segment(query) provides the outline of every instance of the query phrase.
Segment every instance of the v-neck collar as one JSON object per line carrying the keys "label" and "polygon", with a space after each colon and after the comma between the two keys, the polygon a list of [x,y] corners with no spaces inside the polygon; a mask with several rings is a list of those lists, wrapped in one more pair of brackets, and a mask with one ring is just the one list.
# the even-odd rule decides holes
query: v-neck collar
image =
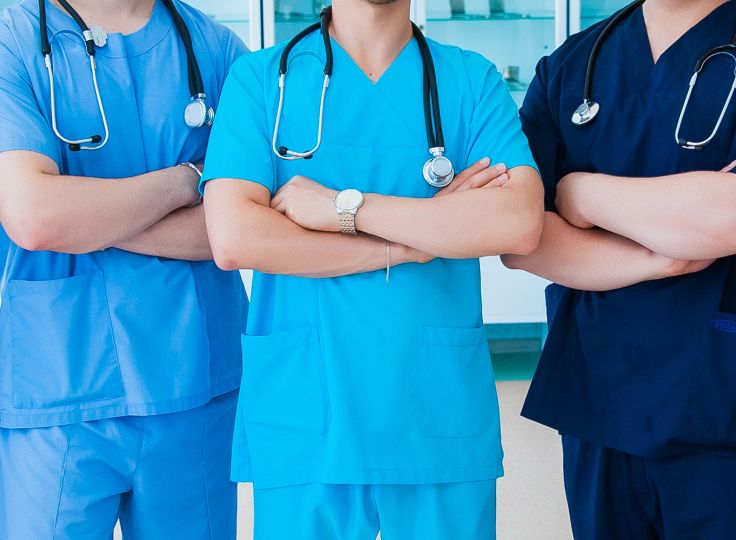
{"label": "v-neck collar", "polygon": [[[97,54],[104,57],[121,58],[126,57],[130,58],[144,54],[152,49],[162,41],[173,27],[173,21],[167,10],[162,4],[160,0],[156,0],[149,20],[142,28],[131,34],[113,33],[109,34],[107,46],[97,48]],[[45,0],[46,4],[50,39],[55,32],[69,32],[80,33],[79,27],[69,15],[49,0]],[[38,17],[38,4],[34,1],[30,6],[34,14]],[[58,43],[52,43],[52,47],[59,47]]]}
{"label": "v-neck collar", "polygon": [[337,51],[339,56],[343,59],[345,64],[350,66],[359,73],[366,82],[377,87],[385,85],[387,80],[392,79],[392,73],[400,69],[400,67],[407,59],[411,54],[412,50],[418,48],[415,37],[412,37],[392,61],[387,68],[377,80],[373,81],[338,41],[331,36],[330,40],[334,51]]}
{"label": "v-neck collar", "polygon": [[[628,17],[631,20],[621,23],[625,27],[622,35],[628,54],[628,58],[638,59],[630,63],[632,74],[643,82],[651,82],[650,79],[654,73],[672,71],[673,61],[679,66],[684,62],[689,68],[694,68],[697,59],[708,50],[713,47],[730,41],[736,29],[736,21],[733,16],[736,3],[732,0],[719,6],[690,28],[663,52],[655,64],[642,7],[640,7]],[[724,19],[728,31],[724,33]]]}

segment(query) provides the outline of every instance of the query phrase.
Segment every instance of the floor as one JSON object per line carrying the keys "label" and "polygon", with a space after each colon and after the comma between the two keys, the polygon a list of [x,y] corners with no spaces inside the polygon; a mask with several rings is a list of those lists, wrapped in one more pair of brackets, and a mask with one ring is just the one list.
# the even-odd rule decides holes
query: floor
{"label": "floor", "polygon": [[[559,439],[556,433],[519,417],[519,412],[529,385],[528,381],[503,381],[498,383],[504,438],[506,476],[499,481],[498,520],[498,540],[572,540],[565,506],[561,472],[561,455]],[[252,540],[252,506],[249,486],[241,485],[240,492],[238,540]]]}

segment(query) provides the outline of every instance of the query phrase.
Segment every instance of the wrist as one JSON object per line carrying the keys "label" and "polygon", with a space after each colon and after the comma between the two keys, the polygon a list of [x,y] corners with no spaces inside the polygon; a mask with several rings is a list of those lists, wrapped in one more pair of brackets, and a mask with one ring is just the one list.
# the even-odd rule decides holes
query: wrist
{"label": "wrist", "polygon": [[187,164],[180,164],[169,169],[174,176],[174,183],[177,187],[175,196],[176,208],[180,208],[190,206],[198,203],[201,199],[198,189],[201,176],[193,165]]}

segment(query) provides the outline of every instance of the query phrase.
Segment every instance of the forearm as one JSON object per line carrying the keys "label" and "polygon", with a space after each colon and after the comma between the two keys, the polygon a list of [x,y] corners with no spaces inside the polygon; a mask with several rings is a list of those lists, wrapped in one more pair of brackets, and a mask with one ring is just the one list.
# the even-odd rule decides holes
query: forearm
{"label": "forearm", "polygon": [[504,264],[510,268],[522,269],[559,284],[575,289],[590,291],[604,291],[618,289],[645,281],[665,277],[667,261],[650,250],[628,239],[600,229],[580,229],[572,226],[554,213],[546,212],[542,239],[537,250],[529,256],[518,256],[508,255],[503,257]]}
{"label": "forearm", "polygon": [[[228,270],[247,268],[265,273],[319,278],[345,276],[385,268],[387,263],[387,241],[366,235],[350,236],[339,233],[319,232],[304,229],[273,209],[253,203],[248,203],[235,211],[216,215],[217,210],[208,213],[208,227],[216,261],[221,268]],[[407,263],[406,250],[402,246],[392,246],[392,265]]]}
{"label": "forearm", "polygon": [[195,179],[187,176],[196,174],[180,166],[123,179],[104,179],[59,175],[55,165],[46,158],[38,159],[19,153],[2,154],[0,161],[0,170],[7,176],[2,182],[3,201],[0,205],[0,220],[11,238],[26,249],[72,253],[86,253],[108,247],[145,230],[175,210],[189,203],[193,198]]}
{"label": "forearm", "polygon": [[601,175],[590,175],[576,186],[572,203],[582,218],[597,226],[630,239],[668,257],[697,260],[723,257],[736,253],[736,178],[732,173],[714,172],[692,172],[672,176],[653,178],[625,178]]}
{"label": "forearm", "polygon": [[130,252],[147,255],[175,259],[196,261],[209,260],[213,258],[206,229],[204,211],[202,205],[195,208],[177,210],[144,231],[118,243],[115,247]]}
{"label": "forearm", "polygon": [[451,258],[470,258],[507,253],[528,253],[536,247],[541,232],[542,218],[542,201],[541,184],[535,174],[524,177],[517,171],[511,174],[511,180],[502,188],[488,187],[450,194],[444,197],[428,199],[393,197],[371,194],[366,195],[365,204],[358,212],[356,225],[359,230],[397,243],[403,244],[438,257]]}

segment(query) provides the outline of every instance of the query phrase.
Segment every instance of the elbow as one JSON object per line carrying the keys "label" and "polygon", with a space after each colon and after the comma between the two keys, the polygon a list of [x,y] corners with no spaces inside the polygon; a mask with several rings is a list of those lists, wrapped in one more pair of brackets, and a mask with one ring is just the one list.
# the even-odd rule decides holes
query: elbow
{"label": "elbow", "polygon": [[224,271],[233,271],[243,269],[252,268],[253,261],[250,261],[247,255],[253,251],[242,244],[242,238],[226,228],[213,231],[211,230],[209,235],[212,257],[217,267]]}
{"label": "elbow", "polygon": [[247,267],[247,265],[242,262],[235,249],[226,245],[220,245],[212,244],[212,253],[214,261],[218,268],[224,271],[235,271]]}
{"label": "elbow", "polygon": [[58,230],[48,224],[41,218],[30,218],[27,213],[23,212],[24,216],[11,216],[7,219],[3,220],[2,224],[11,241],[23,249],[29,251],[37,252],[42,251],[53,251],[57,246],[59,238]]}
{"label": "elbow", "polygon": [[539,246],[542,238],[544,219],[544,213],[542,209],[535,206],[522,214],[521,218],[514,228],[514,232],[510,237],[509,246],[502,252],[507,255],[506,259],[513,260],[513,255],[526,256],[533,254]]}

